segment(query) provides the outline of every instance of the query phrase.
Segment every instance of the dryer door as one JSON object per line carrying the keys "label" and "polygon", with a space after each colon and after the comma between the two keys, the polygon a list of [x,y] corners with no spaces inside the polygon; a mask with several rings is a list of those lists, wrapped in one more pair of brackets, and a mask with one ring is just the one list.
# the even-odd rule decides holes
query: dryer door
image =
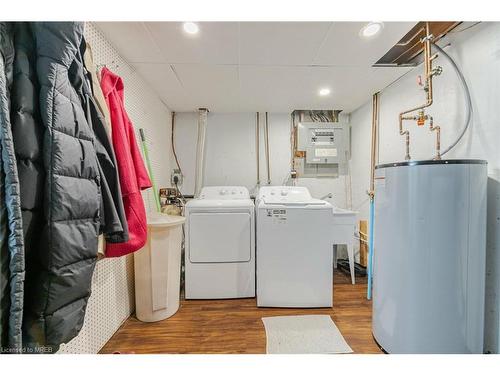
{"label": "dryer door", "polygon": [[189,215],[189,258],[192,263],[212,263],[235,262],[248,262],[251,258],[251,216],[249,212],[219,212],[217,213],[193,213]]}

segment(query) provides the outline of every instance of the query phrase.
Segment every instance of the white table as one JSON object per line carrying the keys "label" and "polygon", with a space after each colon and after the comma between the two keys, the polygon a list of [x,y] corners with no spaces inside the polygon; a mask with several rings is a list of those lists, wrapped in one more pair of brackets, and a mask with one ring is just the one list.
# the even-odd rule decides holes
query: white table
{"label": "white table", "polygon": [[334,215],[333,235],[334,241],[334,267],[337,268],[337,245],[342,244],[347,245],[348,256],[349,260],[350,272],[352,284],[355,284],[354,257],[354,247],[356,224],[357,216],[357,212],[334,207],[333,209]]}

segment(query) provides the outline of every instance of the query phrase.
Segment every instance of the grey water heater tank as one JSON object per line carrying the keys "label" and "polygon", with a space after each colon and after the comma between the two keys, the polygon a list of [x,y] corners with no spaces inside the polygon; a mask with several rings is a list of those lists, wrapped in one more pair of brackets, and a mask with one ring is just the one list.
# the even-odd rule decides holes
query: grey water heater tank
{"label": "grey water heater tank", "polygon": [[487,173],[487,162],[482,160],[441,160],[437,161],[415,161],[380,165],[376,167],[373,290],[373,335],[380,346],[389,353],[483,353],[485,262]]}

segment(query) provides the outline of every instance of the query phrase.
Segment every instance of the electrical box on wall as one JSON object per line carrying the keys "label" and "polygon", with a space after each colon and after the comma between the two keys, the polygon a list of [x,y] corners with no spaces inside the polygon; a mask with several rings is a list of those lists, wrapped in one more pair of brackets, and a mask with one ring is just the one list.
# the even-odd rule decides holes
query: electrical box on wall
{"label": "electrical box on wall", "polygon": [[174,169],[171,173],[171,185],[174,186],[181,186],[183,182],[183,177],[182,173],[180,169]]}
{"label": "electrical box on wall", "polygon": [[337,122],[300,122],[297,127],[297,152],[304,156],[299,158],[297,166],[299,170],[299,175],[306,177],[335,177],[339,175],[345,174],[345,165],[349,157],[349,128],[348,124]]}

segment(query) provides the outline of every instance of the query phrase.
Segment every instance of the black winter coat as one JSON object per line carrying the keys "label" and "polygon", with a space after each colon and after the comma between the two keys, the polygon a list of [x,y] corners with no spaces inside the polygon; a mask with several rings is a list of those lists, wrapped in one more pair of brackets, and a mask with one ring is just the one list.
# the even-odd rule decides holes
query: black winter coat
{"label": "black winter coat", "polygon": [[[40,117],[38,96],[39,90],[38,80],[36,72],[36,64],[34,42],[29,22],[16,22],[15,27],[14,41],[15,51],[14,70],[11,94],[11,121],[20,187],[20,200],[21,204],[26,266],[26,284],[37,282],[36,276],[40,271],[40,254],[46,247],[40,243],[41,230],[43,225],[43,198],[45,179],[42,150],[43,140],[43,125]],[[26,288],[31,291],[33,285]]]}
{"label": "black winter coat", "polygon": [[[34,43],[29,24],[25,22],[17,22],[15,28],[15,50],[14,73],[11,94],[11,122],[21,193],[21,204],[26,263],[28,267],[33,266],[34,261],[38,258],[40,234],[43,223],[43,196],[45,180],[42,151],[43,139],[43,126],[40,116],[38,95],[39,89],[36,66]],[[27,282],[32,269],[27,268]]]}
{"label": "black winter coat", "polygon": [[25,314],[23,326],[24,344],[30,349],[45,346],[57,351],[60,344],[67,342],[77,335],[83,324],[85,311],[91,288],[91,281],[97,255],[97,245],[100,222],[100,179],[93,132],[87,122],[80,98],[69,80],[69,70],[77,55],[83,38],[84,24],[79,22],[36,22],[31,25],[35,39],[38,77],[40,88],[39,98],[41,118],[44,126],[43,141],[43,155],[45,175],[44,210],[44,224],[40,243],[44,245],[39,252],[40,271],[34,276],[34,282],[26,285]]}
{"label": "black winter coat", "polygon": [[99,171],[101,178],[101,230],[104,234],[107,242],[119,243],[128,241],[128,227],[124,209],[115,155],[111,142],[105,128],[105,120],[96,103],[94,97],[90,74],[84,65],[83,57],[87,43],[83,39],[79,52],[76,56],[74,62],[70,68],[69,75],[70,81],[73,86],[80,97],[84,109],[87,122],[94,132]]}
{"label": "black winter coat", "polygon": [[24,251],[20,199],[20,191],[10,118],[10,92],[12,88],[14,73],[14,45],[13,41],[14,29],[14,23],[0,23],[0,137],[1,163],[0,170],[0,259],[0,308],[1,312],[0,324],[1,350],[7,352],[20,352],[22,345],[22,336],[21,332],[23,305],[24,267]]}

